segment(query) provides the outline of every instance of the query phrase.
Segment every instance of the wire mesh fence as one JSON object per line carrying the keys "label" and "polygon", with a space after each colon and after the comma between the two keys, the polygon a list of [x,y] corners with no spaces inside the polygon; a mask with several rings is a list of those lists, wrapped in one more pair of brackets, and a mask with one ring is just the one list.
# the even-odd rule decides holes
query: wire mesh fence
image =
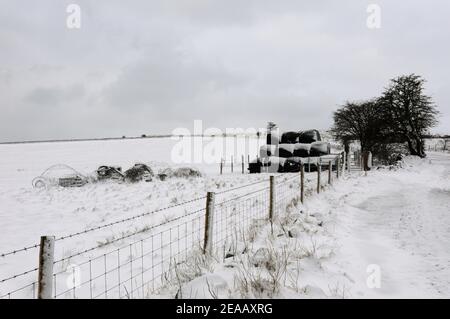
{"label": "wire mesh fence", "polygon": [[229,158],[222,158],[219,163],[219,171],[221,175],[224,174],[230,174],[237,173],[244,174],[248,173],[247,170],[246,165],[247,167],[250,162],[250,156],[248,155],[246,156],[242,155],[237,157],[237,158],[232,156]]}
{"label": "wire mesh fence", "polygon": [[[52,298],[145,298],[156,294],[168,282],[175,279],[177,267],[187,262],[193,254],[205,252],[205,244],[209,240],[215,254],[223,258],[232,253],[240,243],[247,240],[254,234],[251,230],[255,223],[266,223],[269,219],[269,208],[272,204],[275,215],[286,210],[288,206],[300,199],[301,182],[307,195],[320,190],[337,176],[336,172],[343,169],[335,160],[330,168],[328,161],[318,164],[322,169],[304,175],[303,182],[299,173],[284,173],[275,176],[274,189],[271,189],[268,176],[274,174],[266,174],[267,179],[216,193],[213,207],[213,217],[211,226],[207,226],[206,219],[208,207],[205,203],[206,196],[160,209],[57,238],[55,238],[56,246],[52,262],[51,293]],[[35,298],[39,295],[38,267],[37,267],[0,280],[0,298]],[[82,249],[72,250],[63,249],[66,240],[88,235],[90,240],[95,239],[92,234],[106,228],[126,224],[131,221],[139,221],[139,225],[134,224],[132,229],[126,229],[102,240],[83,245]],[[211,238],[207,238],[207,227],[212,227]],[[34,247],[29,250],[37,254],[38,250]],[[17,255],[6,254],[3,258]]]}
{"label": "wire mesh fence", "polygon": [[153,227],[140,234],[135,234],[128,239],[121,239],[116,248],[112,245],[94,250],[94,254],[86,256],[82,254],[74,258],[55,261],[56,270],[53,275],[54,298],[142,298],[158,289],[167,278],[175,263],[180,263],[188,258],[188,253],[198,247],[202,239],[204,226],[204,208],[189,213],[184,216]]}
{"label": "wire mesh fence", "polygon": [[215,217],[213,229],[213,247],[215,247],[216,253],[224,257],[236,250],[237,246],[240,241],[246,241],[246,236],[248,236],[248,231],[254,220],[266,220],[268,216],[267,209],[269,206],[269,185],[265,187],[259,188],[246,193],[232,199],[221,202],[215,205]]}

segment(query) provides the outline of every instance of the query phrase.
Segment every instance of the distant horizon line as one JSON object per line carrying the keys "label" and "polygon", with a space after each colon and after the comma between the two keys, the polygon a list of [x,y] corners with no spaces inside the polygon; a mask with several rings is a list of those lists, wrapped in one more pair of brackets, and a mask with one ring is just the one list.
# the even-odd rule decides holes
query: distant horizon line
{"label": "distant horizon line", "polygon": [[[211,134],[143,134],[139,136],[132,136],[110,137],[84,138],[76,138],[56,139],[34,140],[12,141],[8,141],[0,142],[0,145],[27,144],[44,143],[71,142],[96,141],[105,141],[118,140],[135,139],[158,138],[185,137],[216,137],[220,136],[224,137],[241,136],[257,136],[257,134],[252,134],[241,132],[243,133],[233,133]],[[436,138],[441,138],[446,139],[450,138],[450,134],[426,134],[421,137],[425,139]],[[263,137],[266,132],[262,131],[261,134]]]}
{"label": "distant horizon line", "polygon": [[[158,138],[183,137],[202,137],[233,136],[257,136],[257,134],[239,133],[225,133],[221,134],[143,134],[139,136],[132,136],[110,137],[84,138],[76,138],[56,139],[34,140],[12,141],[8,141],[0,142],[0,145],[19,144],[49,143],[60,142],[71,142],[94,141],[101,141],[118,140],[135,139]],[[265,131],[260,133],[265,134]]]}

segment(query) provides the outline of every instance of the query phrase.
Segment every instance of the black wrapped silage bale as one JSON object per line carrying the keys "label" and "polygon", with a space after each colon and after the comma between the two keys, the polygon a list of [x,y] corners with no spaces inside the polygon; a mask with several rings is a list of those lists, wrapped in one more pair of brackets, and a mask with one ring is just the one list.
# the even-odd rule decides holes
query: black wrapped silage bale
{"label": "black wrapped silage bale", "polygon": [[249,163],[249,168],[248,166],[249,173],[261,173],[262,162],[259,160],[254,160]]}
{"label": "black wrapped silage bale", "polygon": [[294,149],[293,156],[298,157],[309,157],[310,153],[311,144],[300,143],[297,143],[294,145]]}
{"label": "black wrapped silage bale", "polygon": [[315,130],[311,130],[303,131],[299,133],[298,141],[299,143],[312,144],[310,143],[321,141],[321,137],[319,131],[314,129]]}
{"label": "black wrapped silage bale", "polygon": [[287,159],[283,167],[283,171],[286,172],[299,172],[301,168],[301,158],[299,157],[292,157]]}
{"label": "black wrapped silage bale", "polygon": [[310,157],[314,157],[326,155],[330,154],[331,148],[330,143],[326,142],[313,142],[312,144],[311,142]]}
{"label": "black wrapped silage bale", "polygon": [[294,155],[294,150],[295,144],[279,144],[278,149],[278,153],[277,155],[282,158],[286,158],[293,157]]}
{"label": "black wrapped silage bale", "polygon": [[285,132],[281,135],[281,139],[280,144],[293,144],[298,143],[299,135],[299,134],[300,133],[291,131],[289,132]]}

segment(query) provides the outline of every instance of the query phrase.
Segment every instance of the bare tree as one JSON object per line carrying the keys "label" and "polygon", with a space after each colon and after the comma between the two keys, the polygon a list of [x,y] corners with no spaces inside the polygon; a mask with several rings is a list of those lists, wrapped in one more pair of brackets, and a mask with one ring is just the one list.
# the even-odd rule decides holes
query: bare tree
{"label": "bare tree", "polygon": [[383,116],[388,128],[387,135],[392,139],[400,140],[407,142],[410,153],[421,157],[425,157],[423,136],[429,129],[437,124],[437,118],[438,112],[435,105],[430,97],[424,94],[424,86],[425,80],[420,76],[411,73],[410,75],[402,76],[392,79],[388,88],[386,88],[379,101]]}
{"label": "bare tree", "polygon": [[342,141],[344,145],[348,145],[348,142],[352,140],[360,140],[362,151],[371,151],[374,145],[382,139],[381,135],[382,129],[382,123],[378,106],[377,100],[373,100],[360,102],[346,102],[341,108],[334,112],[334,125],[332,129],[332,133],[338,140]]}

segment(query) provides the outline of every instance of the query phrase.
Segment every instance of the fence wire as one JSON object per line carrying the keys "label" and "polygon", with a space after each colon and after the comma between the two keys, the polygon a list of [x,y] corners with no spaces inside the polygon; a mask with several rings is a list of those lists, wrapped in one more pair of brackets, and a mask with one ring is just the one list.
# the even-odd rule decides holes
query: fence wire
{"label": "fence wire", "polygon": [[225,201],[215,205],[213,228],[213,246],[220,257],[225,257],[236,254],[239,249],[239,243],[248,241],[252,233],[249,229],[252,227],[254,221],[261,220],[267,220],[269,203],[269,187],[260,189],[243,194],[233,199]]}
{"label": "fence wire", "polygon": [[54,298],[143,298],[155,292],[168,280],[176,265],[187,260],[189,252],[199,247],[203,237],[204,225],[204,208],[188,214],[181,218],[160,225],[139,235],[132,236],[133,240],[128,241],[120,239],[119,247],[106,247],[103,253],[101,248],[95,250],[93,254],[89,256],[81,255],[71,258],[64,263],[60,260],[55,262],[56,270],[53,275]]}
{"label": "fence wire", "polygon": [[[142,218],[141,227],[132,230],[128,229],[105,240],[80,249],[70,250],[55,256],[53,267],[53,298],[144,298],[157,294],[166,283],[177,279],[177,268],[187,262],[194,254],[202,252],[205,239],[205,230],[206,196],[151,212],[135,216],[69,235],[63,236],[56,239],[57,244],[65,239],[78,236],[127,221]],[[241,252],[240,248],[255,235],[255,226],[267,222],[269,215],[270,195],[269,178],[264,181],[259,181],[216,193],[213,222],[212,243],[215,254],[224,258]],[[32,268],[16,275],[0,280],[0,298],[37,298],[37,268]],[[285,173],[275,175],[274,215],[281,213],[300,198],[300,173]],[[304,173],[305,196],[316,191],[318,178],[318,172]],[[319,188],[322,189],[329,181],[328,163],[322,163]],[[145,221],[145,216],[159,216],[160,221],[163,213],[168,215],[161,222]],[[331,176],[335,180],[337,166],[335,162]],[[6,288],[1,286],[10,283]]]}

